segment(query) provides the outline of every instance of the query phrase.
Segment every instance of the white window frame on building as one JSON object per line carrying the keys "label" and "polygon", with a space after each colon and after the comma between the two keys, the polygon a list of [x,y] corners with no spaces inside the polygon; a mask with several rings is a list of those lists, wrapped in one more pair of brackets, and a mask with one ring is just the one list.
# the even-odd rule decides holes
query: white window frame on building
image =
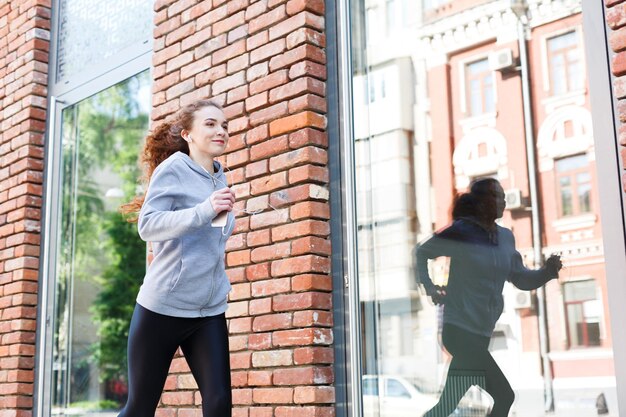
{"label": "white window frame on building", "polygon": [[[498,101],[497,96],[497,79],[495,71],[489,69],[489,59],[488,54],[482,54],[460,61],[459,66],[460,96],[460,102],[461,112],[465,118],[471,119],[487,117],[497,114],[496,107]],[[470,85],[468,73],[469,67],[480,62],[485,62],[487,65],[487,70],[482,74],[490,73],[492,84],[491,83],[493,100],[491,104],[493,108],[489,112],[489,106],[484,96],[483,84],[481,81],[481,91],[482,111],[478,113],[474,114],[472,108],[470,93]]]}
{"label": "white window frame on building", "polygon": [[578,49],[580,60],[584,60],[584,54],[585,54],[582,30],[582,27],[576,25],[576,27],[564,29],[559,31],[550,33],[542,37],[541,44],[541,49],[543,80],[543,85],[544,91],[548,93],[552,97],[557,97],[582,94],[585,90],[584,81],[587,75],[584,63],[582,63],[580,76],[583,84],[580,88],[571,88],[569,79],[566,80],[566,90],[556,93],[554,91],[552,60],[552,55],[550,51],[550,42],[559,37],[574,33],[577,41],[576,49]]}
{"label": "white window frame on building", "polygon": [[[599,293],[595,279],[590,278],[582,280],[569,280],[563,283],[562,287],[564,310],[564,316],[566,329],[568,348],[572,349],[594,347],[601,345],[603,337],[602,325],[603,321],[602,308],[602,304],[599,297]],[[587,318],[585,309],[589,307],[589,302],[594,302],[598,310],[597,321],[597,343],[590,344],[588,334],[581,343],[578,343],[571,331],[572,326],[569,307],[575,305],[581,309],[583,324],[589,324],[584,320]],[[581,286],[590,282],[593,286],[593,295],[588,297],[571,300],[567,300],[567,287]],[[584,336],[588,330],[583,328],[575,330],[578,337],[578,331],[582,331]]]}
{"label": "white window frame on building", "polygon": [[[558,208],[558,213],[559,217],[579,216],[592,213],[592,199],[591,195],[592,189],[591,185],[592,181],[591,172],[589,168],[589,158],[586,153],[568,156],[555,160],[555,174]],[[588,206],[586,210],[582,209],[580,189],[581,184],[580,176],[585,174],[587,178],[584,183],[588,188],[587,201]],[[582,160],[584,157],[584,166],[576,166],[575,168],[562,171],[560,167],[566,163],[570,162],[574,162],[578,159]],[[564,205],[564,189],[568,189],[570,194],[570,211],[566,213]],[[568,179],[568,184],[563,184],[564,179]]]}

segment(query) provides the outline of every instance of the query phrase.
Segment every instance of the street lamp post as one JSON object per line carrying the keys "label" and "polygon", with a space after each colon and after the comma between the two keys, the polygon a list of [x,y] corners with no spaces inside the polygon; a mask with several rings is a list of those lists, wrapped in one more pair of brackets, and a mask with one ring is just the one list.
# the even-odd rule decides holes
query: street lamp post
{"label": "street lamp post", "polygon": [[[517,18],[518,38],[520,60],[522,88],[524,125],[529,184],[532,225],[533,251],[535,268],[543,265],[540,216],[538,190],[533,119],[528,58],[527,35],[530,28],[528,14],[528,5],[526,0],[509,0],[511,9]],[[547,321],[545,289],[542,287],[537,290],[538,318],[540,350],[543,370],[545,407],[545,411],[550,412],[554,411],[554,401],[551,363],[548,355],[549,349],[549,341],[547,331]]]}

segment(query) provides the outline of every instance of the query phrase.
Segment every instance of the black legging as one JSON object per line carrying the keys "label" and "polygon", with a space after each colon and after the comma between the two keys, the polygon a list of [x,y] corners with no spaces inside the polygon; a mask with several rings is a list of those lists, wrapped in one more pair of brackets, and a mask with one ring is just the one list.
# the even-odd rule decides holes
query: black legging
{"label": "black legging", "polygon": [[153,417],[167,377],[170,365],[176,350],[180,346],[199,388],[202,399],[202,407],[203,417],[231,417],[232,401],[227,326],[224,314],[209,317],[191,318],[182,318],[163,315],[148,310],[137,303],[131,321],[128,342],[128,360],[129,394],[127,403],[118,417]]}
{"label": "black legging", "polygon": [[454,325],[444,324],[442,332],[443,343],[448,352],[453,356],[449,368],[445,386],[438,403],[423,417],[447,417],[454,411],[458,404],[469,388],[483,378],[485,383],[484,389],[490,394],[495,402],[489,417],[507,417],[514,400],[514,393],[508,381],[488,350],[490,338],[466,331]]}

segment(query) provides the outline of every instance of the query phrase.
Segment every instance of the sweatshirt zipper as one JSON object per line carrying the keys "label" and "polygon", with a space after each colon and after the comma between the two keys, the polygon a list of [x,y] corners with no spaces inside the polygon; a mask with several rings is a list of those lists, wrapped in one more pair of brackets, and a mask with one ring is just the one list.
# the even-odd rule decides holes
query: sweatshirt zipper
{"label": "sweatshirt zipper", "polygon": [[[495,290],[496,285],[496,281],[495,274],[492,280],[492,290],[489,303],[489,310],[491,311],[492,309]],[[491,246],[491,250],[493,261],[494,267],[494,271],[497,271],[497,261],[495,253],[495,249]]]}
{"label": "sweatshirt zipper", "polygon": [[[217,265],[213,269],[211,276],[210,283],[210,290],[207,302],[199,309],[200,313],[209,305],[211,304],[214,290],[215,282],[215,272]],[[215,190],[217,185],[214,176],[208,172],[205,168],[201,166],[203,169],[211,179],[213,184],[213,193]],[[220,232],[220,237],[218,243],[218,247],[221,247],[222,235]]]}

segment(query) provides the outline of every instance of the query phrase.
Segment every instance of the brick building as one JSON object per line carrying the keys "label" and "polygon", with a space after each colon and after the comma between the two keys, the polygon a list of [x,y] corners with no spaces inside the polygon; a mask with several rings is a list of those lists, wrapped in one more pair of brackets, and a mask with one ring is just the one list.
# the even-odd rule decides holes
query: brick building
{"label": "brick building", "polygon": [[[448,204],[437,193],[450,196],[455,187],[451,150],[421,139],[435,136],[452,148],[461,128],[450,115],[433,124],[430,113],[453,107],[448,92],[434,84],[438,77],[454,76],[455,69],[430,73],[418,62],[429,23],[444,28],[433,37],[458,42],[496,23],[493,13],[511,17],[504,1],[343,2],[308,0],[134,0],[123,2],[13,0],[0,2],[0,412],[3,416],[116,414],[125,397],[124,334],[145,263],[146,247],[116,213],[117,206],[138,192],[136,157],[148,128],[197,98],[212,97],[225,105],[231,138],[224,162],[240,208],[262,211],[254,216],[240,215],[227,248],[228,273],[233,286],[228,313],[235,417],[402,415],[415,410],[416,402],[401,406],[392,393],[405,388],[411,401],[418,389],[431,396],[445,371],[436,341],[436,312],[414,285],[408,249],[446,220]],[[578,26],[585,45],[595,45],[587,53],[585,108],[593,115],[597,187],[592,198],[602,220],[593,224],[603,243],[605,342],[615,358],[609,366],[615,390],[609,401],[611,416],[626,407],[626,333],[609,317],[619,317],[626,308],[620,301],[626,290],[620,279],[625,262],[623,197],[624,131],[612,129],[625,119],[626,3],[619,0],[592,3],[571,1],[529,0],[531,17],[570,6],[579,10],[554,19],[567,27]],[[176,353],[157,414],[162,417],[201,416],[199,395],[181,352]],[[483,13],[460,34],[455,28],[462,10]],[[539,371],[531,383],[541,400],[544,388],[538,359],[529,359]],[[413,359],[439,357],[426,372],[418,374]],[[580,388],[595,390],[590,374],[580,374]],[[432,171],[449,173],[448,185],[442,186]],[[595,415],[595,405],[579,404],[582,415]],[[522,146],[509,151],[509,165],[522,151]],[[534,332],[536,318],[528,317],[528,332]],[[523,129],[521,118],[504,121]],[[520,79],[509,79],[507,86],[516,89]],[[492,50],[487,38],[477,48]],[[515,53],[515,34],[508,41]],[[517,185],[528,180],[518,173]]]}

